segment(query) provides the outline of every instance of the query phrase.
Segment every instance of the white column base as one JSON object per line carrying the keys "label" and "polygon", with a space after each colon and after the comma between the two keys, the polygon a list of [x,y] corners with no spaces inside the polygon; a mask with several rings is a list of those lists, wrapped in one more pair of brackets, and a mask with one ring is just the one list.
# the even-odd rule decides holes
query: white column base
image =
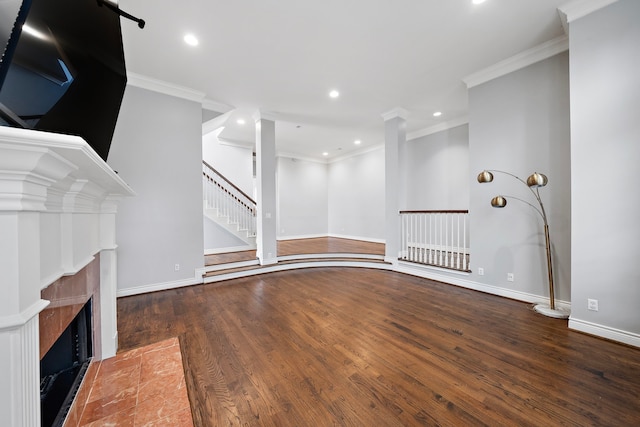
{"label": "white column base", "polygon": [[0,329],[0,365],[4,366],[0,373],[0,410],[3,422],[10,426],[33,427],[39,427],[41,420],[40,397],[39,323],[38,313],[23,324],[12,328]]}

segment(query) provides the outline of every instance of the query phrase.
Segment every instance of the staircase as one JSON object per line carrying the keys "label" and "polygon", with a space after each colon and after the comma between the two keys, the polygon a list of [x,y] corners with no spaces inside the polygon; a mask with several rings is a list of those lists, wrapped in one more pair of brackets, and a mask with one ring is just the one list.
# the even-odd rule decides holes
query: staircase
{"label": "staircase", "polygon": [[203,214],[210,219],[224,228],[243,241],[251,248],[256,248],[256,202],[237,187],[205,161],[203,161]]}

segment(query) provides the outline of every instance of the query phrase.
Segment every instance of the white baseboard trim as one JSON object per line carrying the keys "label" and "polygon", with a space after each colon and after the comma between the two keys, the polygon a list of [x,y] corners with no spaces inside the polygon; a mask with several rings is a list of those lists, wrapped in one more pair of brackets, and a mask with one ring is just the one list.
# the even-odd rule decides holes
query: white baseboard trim
{"label": "white baseboard trim", "polygon": [[277,237],[277,241],[286,241],[291,240],[306,239],[317,238],[328,237],[328,235],[326,234],[310,234],[306,235],[285,236],[279,236]]}
{"label": "white baseboard trim", "polygon": [[138,286],[121,289],[118,289],[116,294],[117,298],[122,297],[131,296],[159,291],[172,289],[194,285],[203,283],[203,276],[204,269],[196,269],[193,278],[181,279],[181,280],[152,284]]}
{"label": "white baseboard trim", "polygon": [[592,335],[623,343],[636,347],[640,347],[640,335],[630,332],[578,319],[570,318],[568,325],[570,329],[586,333]]}
{"label": "white baseboard trim", "polygon": [[204,254],[207,255],[221,254],[223,253],[238,252],[243,251],[254,250],[257,248],[250,246],[252,245],[243,245],[245,246],[240,246],[220,248],[206,249],[205,248]]}
{"label": "white baseboard trim", "polygon": [[[395,270],[395,271],[442,282],[494,295],[529,303],[548,303],[548,298],[544,296],[524,292],[476,282],[460,277],[455,277],[462,275],[468,276],[469,273],[419,266],[411,266],[401,262]],[[571,303],[566,301],[556,300],[558,306],[570,311]]]}
{"label": "white baseboard trim", "polygon": [[331,233],[326,236],[330,237],[339,238],[352,240],[356,240],[375,243],[382,243],[382,244],[386,243],[386,240],[384,239],[370,238],[359,236],[336,234]]}

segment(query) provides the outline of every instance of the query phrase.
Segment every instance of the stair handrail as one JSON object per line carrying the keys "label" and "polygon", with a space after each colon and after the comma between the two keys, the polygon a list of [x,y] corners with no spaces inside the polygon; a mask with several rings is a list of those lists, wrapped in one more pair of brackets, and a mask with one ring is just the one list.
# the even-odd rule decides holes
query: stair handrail
{"label": "stair handrail", "polygon": [[[212,171],[227,184],[248,200],[249,204],[246,204],[250,207],[255,208],[256,202],[249,196],[234,184],[227,178],[213,167],[205,161],[203,160],[203,164]],[[213,177],[209,176],[206,172],[202,171],[204,175],[213,180]]]}

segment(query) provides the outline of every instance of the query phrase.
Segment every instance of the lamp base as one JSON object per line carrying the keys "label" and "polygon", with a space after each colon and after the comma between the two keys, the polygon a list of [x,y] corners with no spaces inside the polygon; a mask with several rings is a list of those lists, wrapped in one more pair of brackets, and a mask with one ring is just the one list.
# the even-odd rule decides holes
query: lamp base
{"label": "lamp base", "polygon": [[565,319],[569,318],[570,313],[566,310],[558,308],[554,309],[551,309],[549,304],[538,304],[533,307],[535,311],[546,316],[561,319]]}

